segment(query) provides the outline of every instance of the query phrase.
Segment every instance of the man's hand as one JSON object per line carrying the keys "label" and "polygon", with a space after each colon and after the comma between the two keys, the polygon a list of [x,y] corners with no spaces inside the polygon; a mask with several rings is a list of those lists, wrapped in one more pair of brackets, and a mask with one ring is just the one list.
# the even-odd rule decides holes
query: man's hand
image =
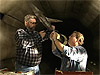
{"label": "man's hand", "polygon": [[53,25],[52,24],[52,29],[55,30],[55,26]]}
{"label": "man's hand", "polygon": [[50,35],[50,40],[53,40],[54,31],[52,31]]}
{"label": "man's hand", "polygon": [[46,33],[43,29],[43,31],[40,31],[39,34],[40,34],[43,39],[44,37],[46,34]]}
{"label": "man's hand", "polygon": [[52,31],[50,35],[50,40],[56,40],[58,36],[58,33],[54,31]]}

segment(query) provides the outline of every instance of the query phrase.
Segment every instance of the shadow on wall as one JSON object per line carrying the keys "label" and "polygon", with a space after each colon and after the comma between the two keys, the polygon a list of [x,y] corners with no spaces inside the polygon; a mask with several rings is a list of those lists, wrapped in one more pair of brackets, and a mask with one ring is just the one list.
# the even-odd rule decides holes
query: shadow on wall
{"label": "shadow on wall", "polygon": [[0,67],[1,69],[8,68],[8,71],[15,71],[15,57],[11,58],[5,59],[1,61],[0,62]]}
{"label": "shadow on wall", "polygon": [[14,70],[14,63],[13,65],[14,61],[14,58],[12,58],[16,56],[15,42],[14,37],[16,29],[17,28],[15,28],[12,26],[8,25],[2,21],[0,19],[0,69],[3,68],[8,68],[10,70]]}

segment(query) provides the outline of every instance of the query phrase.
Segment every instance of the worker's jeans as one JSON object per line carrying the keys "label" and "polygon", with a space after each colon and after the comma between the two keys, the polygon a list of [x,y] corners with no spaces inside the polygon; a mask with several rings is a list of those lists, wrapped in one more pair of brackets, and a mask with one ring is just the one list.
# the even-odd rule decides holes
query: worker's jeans
{"label": "worker's jeans", "polygon": [[32,67],[24,66],[16,62],[16,70],[17,72],[21,72],[25,73],[30,71],[34,71],[34,74],[36,75],[40,75],[39,69],[39,65]]}

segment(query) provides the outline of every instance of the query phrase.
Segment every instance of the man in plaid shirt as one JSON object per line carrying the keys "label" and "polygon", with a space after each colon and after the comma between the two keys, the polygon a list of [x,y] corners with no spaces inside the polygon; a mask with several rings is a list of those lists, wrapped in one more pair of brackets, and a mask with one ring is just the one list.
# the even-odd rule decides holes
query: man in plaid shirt
{"label": "man in plaid shirt", "polygon": [[24,20],[25,24],[25,29],[18,29],[16,32],[16,37],[15,35],[16,39],[16,49],[17,47],[16,51],[17,49],[16,56],[16,71],[20,71],[26,73],[24,72],[32,71],[30,70],[34,71],[35,75],[39,75],[40,74],[39,71],[39,65],[41,61],[42,55],[42,41],[45,39],[45,40],[48,39],[44,37],[46,36],[46,33],[44,31],[40,31],[40,32],[35,31],[36,23],[37,23],[36,20],[37,22],[36,16],[32,15],[26,15]]}

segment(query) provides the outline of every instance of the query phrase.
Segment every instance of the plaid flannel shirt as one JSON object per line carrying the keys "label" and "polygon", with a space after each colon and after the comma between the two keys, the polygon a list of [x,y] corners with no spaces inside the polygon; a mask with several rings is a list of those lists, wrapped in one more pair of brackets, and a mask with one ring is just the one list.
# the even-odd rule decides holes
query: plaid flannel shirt
{"label": "plaid flannel shirt", "polygon": [[27,32],[29,31],[26,29],[18,29],[15,36],[16,42],[16,52],[17,50],[16,55],[16,61],[21,64],[25,66],[35,66],[39,64],[40,64],[42,56],[42,38],[39,33],[35,31],[31,32]]}

